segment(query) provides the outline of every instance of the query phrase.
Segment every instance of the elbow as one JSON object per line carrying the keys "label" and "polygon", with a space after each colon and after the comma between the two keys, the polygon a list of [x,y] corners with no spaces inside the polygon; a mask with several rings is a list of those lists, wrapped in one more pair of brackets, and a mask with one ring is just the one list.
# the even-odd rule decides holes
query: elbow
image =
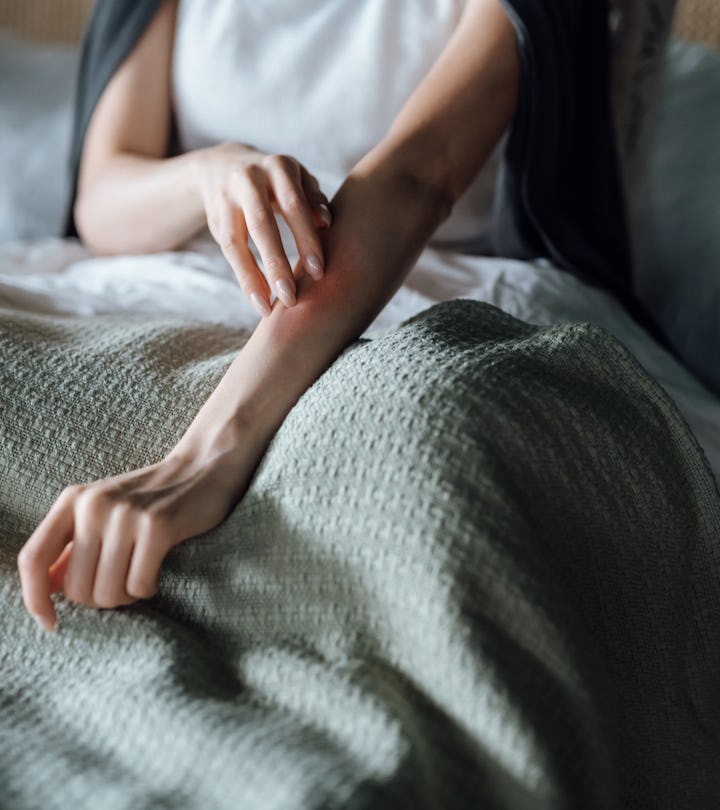
{"label": "elbow", "polygon": [[81,241],[87,246],[92,248],[92,230],[90,226],[89,228],[87,206],[84,194],[78,193],[75,199],[72,211],[75,228]]}
{"label": "elbow", "polygon": [[73,214],[76,230],[81,241],[96,256],[113,256],[123,254],[149,252],[144,245],[131,238],[127,227],[120,217],[112,216],[108,204],[94,188],[86,188],[78,192],[73,208]]}
{"label": "elbow", "polygon": [[111,255],[116,253],[103,237],[103,232],[97,217],[97,206],[95,206],[88,191],[78,191],[73,207],[73,217],[77,233],[82,243],[97,255]]}

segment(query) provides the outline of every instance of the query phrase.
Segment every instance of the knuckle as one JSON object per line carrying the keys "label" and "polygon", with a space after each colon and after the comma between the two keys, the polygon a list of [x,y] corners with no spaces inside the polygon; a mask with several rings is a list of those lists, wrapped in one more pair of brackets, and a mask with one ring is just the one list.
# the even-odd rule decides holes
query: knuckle
{"label": "knuckle", "polygon": [[299,169],[299,164],[297,160],[290,155],[281,153],[275,156],[277,165],[282,169],[289,172],[294,173]]}
{"label": "knuckle", "polygon": [[18,566],[21,571],[30,570],[36,568],[40,561],[40,549],[36,547],[25,545],[20,551],[17,558]]}
{"label": "knuckle", "polygon": [[274,170],[282,167],[282,161],[283,155],[274,153],[264,155],[264,157],[260,163],[268,170]]}
{"label": "knuckle", "polygon": [[283,196],[281,200],[281,206],[284,211],[295,213],[301,210],[305,207],[305,202],[304,200],[297,191],[288,191]]}
{"label": "knuckle", "polygon": [[284,276],[286,274],[287,266],[286,261],[280,256],[274,254],[267,257],[263,262],[266,272],[273,278]]}
{"label": "knuckle", "polygon": [[64,488],[59,497],[60,498],[66,501],[70,500],[74,500],[80,496],[86,489],[86,485],[80,484],[74,484]]}
{"label": "knuckle", "polygon": [[109,494],[102,492],[88,492],[75,501],[74,510],[74,522],[75,526],[74,537],[79,546],[91,545],[91,540],[108,522],[114,507],[112,498]]}
{"label": "knuckle", "polygon": [[148,519],[157,532],[165,532],[167,529],[170,521],[171,513],[170,507],[163,504],[154,504],[147,509]]}
{"label": "knuckle", "polygon": [[144,537],[154,543],[161,542],[168,527],[168,518],[167,511],[162,507],[155,505],[146,509],[139,517],[139,529]]}
{"label": "knuckle", "polygon": [[105,492],[97,488],[89,489],[84,490],[75,497],[75,507],[78,513],[96,512],[107,504],[107,496]]}
{"label": "knuckle", "polygon": [[135,510],[132,504],[128,500],[122,499],[115,502],[111,511],[112,517],[119,522],[124,522],[132,516]]}
{"label": "knuckle", "polygon": [[270,217],[268,211],[260,204],[247,207],[245,214],[246,221],[249,231],[259,233],[266,233],[270,229],[271,223]]}
{"label": "knuckle", "polygon": [[208,227],[212,233],[221,233],[222,220],[221,216],[216,212],[212,212],[214,213],[209,214],[207,219],[208,223]]}
{"label": "knuckle", "polygon": [[236,249],[236,236],[234,232],[230,231],[222,231],[219,235],[218,243],[223,251],[231,251]]}

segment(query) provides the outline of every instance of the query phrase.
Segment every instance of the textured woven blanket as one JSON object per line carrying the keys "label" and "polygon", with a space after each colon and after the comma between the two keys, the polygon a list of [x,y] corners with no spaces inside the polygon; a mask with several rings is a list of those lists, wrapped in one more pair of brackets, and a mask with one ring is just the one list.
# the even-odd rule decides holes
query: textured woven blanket
{"label": "textured woven blanket", "polygon": [[59,634],[43,634],[22,607],[14,557],[63,487],[157,461],[178,439],[248,336],[225,328],[164,319],[66,318],[0,312],[0,806],[1,810],[285,808],[501,808],[505,810],[580,808],[717,808],[720,794],[720,497],[701,452],[672,402],[613,337],[588,324],[534,328],[478,302],[458,301],[436,306],[381,337],[352,344],[296,404],[264,456],[246,495],[222,525],[171,550],[156,598],[114,611],[98,611],[58,598]]}

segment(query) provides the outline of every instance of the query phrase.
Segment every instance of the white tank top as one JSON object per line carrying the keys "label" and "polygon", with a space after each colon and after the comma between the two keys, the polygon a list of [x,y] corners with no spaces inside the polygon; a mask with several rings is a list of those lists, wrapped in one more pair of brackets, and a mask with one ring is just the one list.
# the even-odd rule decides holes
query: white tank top
{"label": "white tank top", "polygon": [[[266,152],[290,154],[315,174],[328,197],[332,197],[354,164],[384,136],[398,111],[438,57],[459,22],[467,0],[220,0],[180,0],[173,57],[173,98],[181,150],[185,151],[226,141],[245,143]],[[454,242],[482,239],[488,230],[497,163],[500,149],[455,207],[452,215],[435,234],[435,239]]]}

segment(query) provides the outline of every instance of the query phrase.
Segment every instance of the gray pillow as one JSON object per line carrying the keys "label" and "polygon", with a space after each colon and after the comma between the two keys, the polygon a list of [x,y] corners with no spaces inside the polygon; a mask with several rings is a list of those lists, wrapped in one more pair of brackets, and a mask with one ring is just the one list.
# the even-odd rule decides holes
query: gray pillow
{"label": "gray pillow", "polygon": [[652,311],[685,363],[713,389],[720,391],[720,54],[698,45],[674,43],[668,54],[658,124],[651,153],[643,221],[639,222],[637,288],[641,297]]}
{"label": "gray pillow", "polygon": [[654,128],[660,96],[662,72],[673,22],[676,0],[611,0],[612,62],[612,99],[617,142],[628,205],[631,231],[635,237],[638,214],[642,207],[643,191],[648,169],[647,153],[649,140]]}

